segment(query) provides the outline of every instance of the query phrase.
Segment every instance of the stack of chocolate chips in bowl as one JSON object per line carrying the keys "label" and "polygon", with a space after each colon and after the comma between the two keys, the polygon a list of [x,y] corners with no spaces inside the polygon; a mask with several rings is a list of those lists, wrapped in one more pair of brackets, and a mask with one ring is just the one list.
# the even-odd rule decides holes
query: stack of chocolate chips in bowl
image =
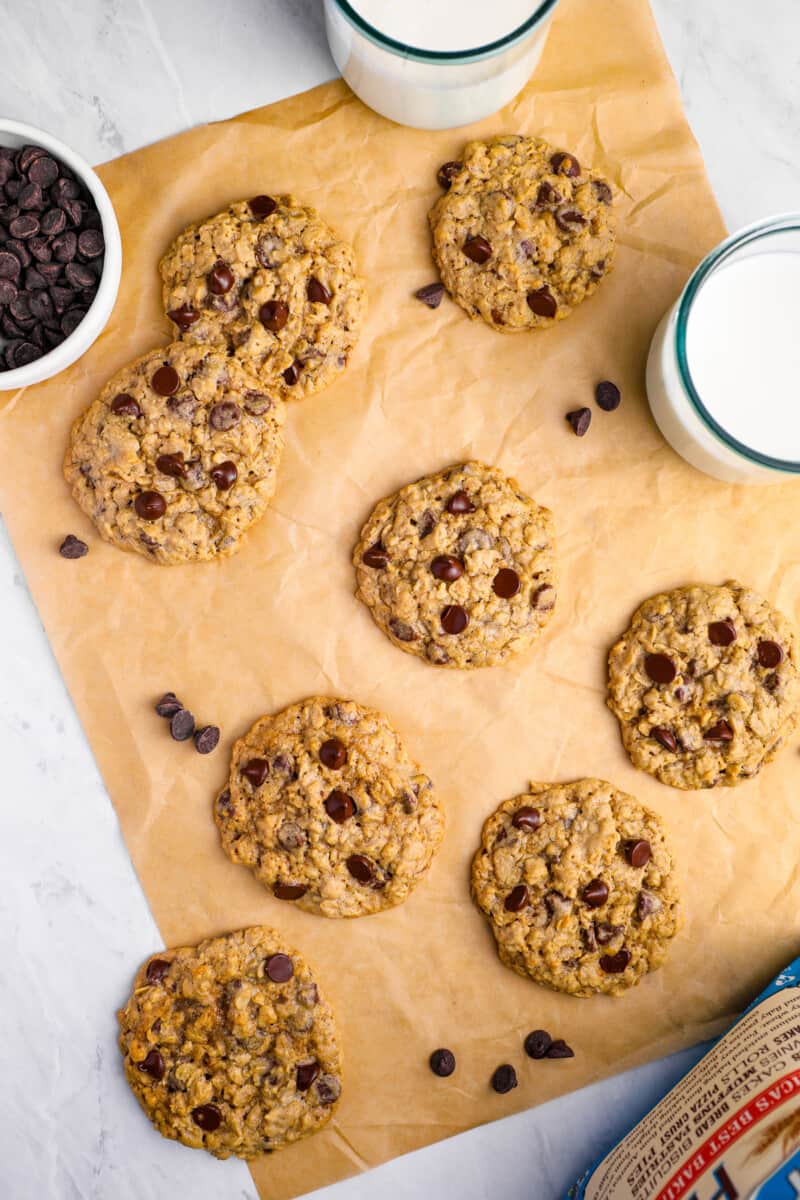
{"label": "stack of chocolate chips in bowl", "polygon": [[36,360],[61,343],[75,331],[94,301],[102,273],[105,246],[100,215],[91,195],[72,170],[39,146],[26,145],[19,149],[0,145],[0,370],[13,370]]}

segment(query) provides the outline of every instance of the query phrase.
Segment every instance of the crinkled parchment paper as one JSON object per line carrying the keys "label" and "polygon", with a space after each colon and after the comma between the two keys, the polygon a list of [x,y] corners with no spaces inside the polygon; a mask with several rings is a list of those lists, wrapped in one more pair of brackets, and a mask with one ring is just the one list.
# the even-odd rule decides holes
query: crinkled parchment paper
{"label": "crinkled parchment paper", "polygon": [[[105,333],[80,362],[52,382],[2,398],[0,498],[20,560],[122,823],[127,843],[167,946],[257,922],[275,923],[307,954],[336,1007],[346,1058],[345,1091],[333,1125],[313,1140],[253,1164],[262,1196],[281,1200],[708,1036],[798,950],[797,747],[789,747],[760,777],[731,791],[675,792],[629,766],[604,698],[606,652],[639,601],[655,591],[695,580],[742,579],[796,615],[800,591],[796,529],[800,492],[789,486],[749,489],[719,484],[691,470],[664,443],[650,418],[642,386],[646,352],[653,328],[697,261],[723,235],[723,226],[645,0],[564,0],[539,71],[510,108],[468,131],[433,133],[401,129],[366,110],[340,81],[226,123],[196,129],[103,167],[122,227],[125,263],[119,300]],[[156,262],[168,242],[186,224],[253,193],[290,191],[315,205],[355,246],[370,294],[370,317],[349,372],[326,393],[292,407],[276,499],[237,557],[211,565],[161,568],[102,543],[69,496],[59,468],[70,422],[120,364],[169,337],[160,309]],[[278,902],[221,852],[211,814],[212,797],[225,778],[229,745],[259,715],[320,691],[348,696],[386,710],[439,788],[449,815],[446,842],[428,878],[399,910],[348,922],[325,921]],[[500,966],[488,928],[469,900],[468,865],[486,814],[530,779],[565,780],[584,774],[605,776],[663,814],[682,866],[687,920],[665,968],[621,999],[576,1000],[547,992]],[[560,540],[561,588],[557,612],[538,648],[504,668],[443,673],[391,647],[353,596],[350,549],[374,501],[409,480],[471,455],[499,465],[554,511]],[[411,295],[433,279],[425,214],[437,196],[436,169],[472,136],[516,131],[541,134],[607,173],[621,192],[621,245],[615,272],[575,315],[547,332],[502,337],[446,301],[433,313]],[[223,743],[209,759],[171,741],[151,702],[165,689],[175,689],[200,719],[222,725]],[[588,403],[599,378],[617,380],[625,398],[614,415],[594,410],[589,436],[577,440],[564,419],[566,410]],[[568,1039],[577,1052],[571,1061],[532,1063],[522,1055],[521,1036],[541,1025]],[[499,1098],[487,1086],[492,1069],[506,1059],[518,1064],[519,1089]],[[426,1067],[429,1051],[452,1046],[460,1064],[452,1080],[436,1080]],[[64,562],[56,547],[69,530],[91,543],[87,559]]]}

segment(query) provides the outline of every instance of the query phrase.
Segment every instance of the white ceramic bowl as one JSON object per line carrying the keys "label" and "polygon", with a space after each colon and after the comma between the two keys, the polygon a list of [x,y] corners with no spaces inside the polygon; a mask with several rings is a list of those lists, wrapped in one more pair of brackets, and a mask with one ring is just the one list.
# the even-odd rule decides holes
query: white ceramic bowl
{"label": "white ceramic bowl", "polygon": [[47,132],[29,125],[0,117],[0,145],[15,147],[31,144],[40,146],[72,169],[91,194],[99,212],[105,244],[104,266],[98,290],[90,308],[78,327],[60,344],[33,362],[11,370],[0,370],[0,391],[17,390],[56,375],[74,362],[87,350],[100,334],[108,321],[118,293],[122,263],[121,237],[115,213],[107,191],[94,171],[81,156]]}

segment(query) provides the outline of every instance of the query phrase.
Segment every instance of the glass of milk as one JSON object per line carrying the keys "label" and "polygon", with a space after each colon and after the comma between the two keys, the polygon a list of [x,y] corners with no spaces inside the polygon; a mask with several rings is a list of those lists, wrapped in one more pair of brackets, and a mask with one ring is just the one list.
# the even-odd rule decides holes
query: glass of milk
{"label": "glass of milk", "polygon": [[432,129],[445,129],[472,123],[499,110],[523,88],[541,56],[550,20],[559,0],[330,0],[324,0],[327,36],[335,63],[354,92],[372,109],[403,125]]}
{"label": "glass of milk", "polygon": [[800,475],[800,213],[780,215],[744,228],[711,252],[694,272],[677,302],[665,315],[653,337],[647,365],[647,393],[652,413],[664,437],[685,460],[705,473],[725,481],[749,483],[780,482]]}

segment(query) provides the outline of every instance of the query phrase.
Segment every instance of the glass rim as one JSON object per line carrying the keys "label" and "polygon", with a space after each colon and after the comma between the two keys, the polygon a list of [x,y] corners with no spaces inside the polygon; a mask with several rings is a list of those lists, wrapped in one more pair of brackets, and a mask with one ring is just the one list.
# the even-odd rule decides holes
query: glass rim
{"label": "glass rim", "polygon": [[743,228],[723,241],[704,258],[690,277],[679,299],[675,335],[675,348],[680,380],[689,401],[697,415],[710,432],[726,446],[751,463],[790,475],[800,474],[800,460],[782,459],[761,452],[739,441],[716,420],[704,405],[694,383],[689,365],[686,347],[687,331],[692,305],[702,286],[711,273],[744,246],[791,230],[800,231],[800,212],[789,212],[761,220]]}
{"label": "glass rim", "polygon": [[539,0],[532,15],[505,36],[487,44],[469,50],[449,51],[434,51],[410,45],[392,38],[375,28],[352,7],[348,0],[330,0],[346,19],[372,42],[391,53],[417,62],[459,65],[478,61],[490,57],[520,41],[540,23],[558,4],[560,0]]}

